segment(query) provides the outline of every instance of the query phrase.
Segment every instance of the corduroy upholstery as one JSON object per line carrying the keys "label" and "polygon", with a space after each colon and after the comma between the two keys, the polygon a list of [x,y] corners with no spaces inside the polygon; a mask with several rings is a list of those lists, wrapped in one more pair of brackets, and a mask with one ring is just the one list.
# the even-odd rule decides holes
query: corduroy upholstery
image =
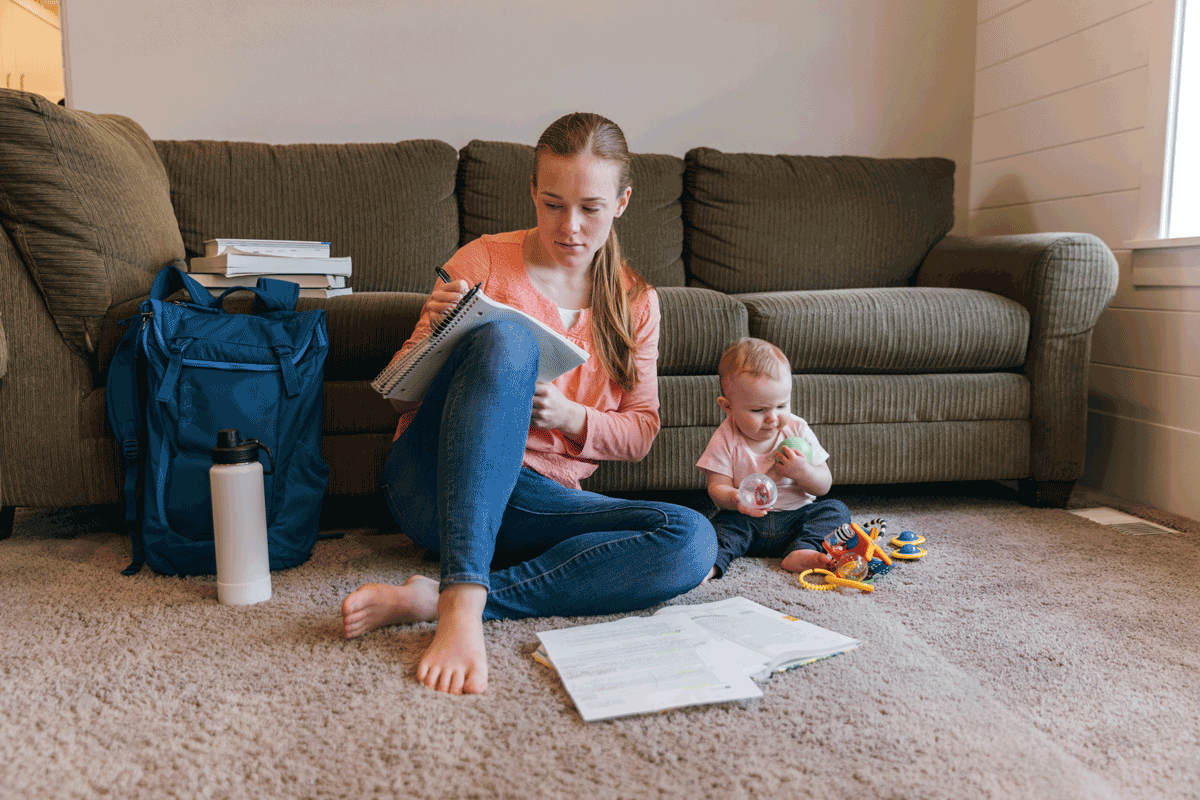
{"label": "corduroy upholstery", "polygon": [[745,154],[728,154],[709,148],[695,148],[687,154],[684,215],[690,284],[730,293],[905,286],[931,247],[953,227],[954,162],[941,158],[892,159]]}
{"label": "corduroy upholstery", "polygon": [[149,292],[148,278],[158,266],[184,256],[183,246],[172,210],[167,176],[146,133],[133,120],[113,115],[79,115],[28,92],[0,91],[0,220],[42,293],[43,300],[67,344],[82,355],[93,351],[100,323],[111,305]]}
{"label": "corduroy upholstery", "polygon": [[750,335],[773,342],[788,356],[794,373],[937,373],[1004,370],[1019,367],[1024,363],[1029,330],[1029,313],[1018,302],[987,292],[909,287],[779,292],[735,295],[748,309]]}
{"label": "corduroy upholstery", "polygon": [[351,256],[355,287],[361,291],[426,292],[433,286],[434,270],[450,257],[458,245],[457,202],[455,196],[456,151],[443,141],[423,140],[392,144],[276,145],[206,141],[161,141],[155,143],[171,180],[171,198],[189,257],[203,254],[203,240],[214,238],[314,239],[330,242],[332,256]]}
{"label": "corduroy upholstery", "polygon": [[[585,486],[598,492],[702,488],[705,477],[693,466],[719,421],[717,365],[724,347],[748,333],[775,341],[793,362],[794,410],[809,421],[829,452],[836,483],[1018,478],[1041,488],[1032,497],[1058,498],[1082,470],[1089,343],[1092,326],[1116,289],[1113,253],[1092,235],[1062,234],[976,238],[944,236],[952,224],[953,164],[944,160],[730,154],[700,147],[681,157],[642,153],[633,157],[634,196],[616,229],[630,261],[658,287],[662,314],[659,369],[661,432],[645,460],[603,464]],[[352,296],[300,303],[326,309],[331,343],[326,372],[323,454],[331,467],[331,495],[374,494],[396,423],[395,411],[367,386],[411,331],[437,267],[462,243],[484,234],[536,224],[529,188],[531,146],[474,140],[459,152],[442,142],[290,146],[206,141],[152,142],[133,121],[60,108],[21,92],[0,92],[0,410],[0,521],[14,505],[48,506],[119,502],[122,465],[104,413],[106,367],[123,328],[161,265],[200,251],[204,239],[221,236],[328,240],[335,254],[353,257]],[[244,310],[249,302],[233,296],[226,309]]]}

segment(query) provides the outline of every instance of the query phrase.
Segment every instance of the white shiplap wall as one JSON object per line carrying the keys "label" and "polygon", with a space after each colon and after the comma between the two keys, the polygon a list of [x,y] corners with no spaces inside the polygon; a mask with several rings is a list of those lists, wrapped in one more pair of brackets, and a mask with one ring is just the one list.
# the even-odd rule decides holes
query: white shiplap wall
{"label": "white shiplap wall", "polygon": [[969,228],[974,235],[1053,231],[1085,231],[1101,237],[1115,252],[1122,272],[1119,293],[1096,327],[1092,353],[1088,454],[1083,483],[1200,520],[1200,324],[1200,288],[1134,289],[1131,280],[1131,253],[1123,244],[1136,234],[1147,121],[1149,44],[1160,40],[1152,28],[1162,16],[1155,4],[1170,0],[979,0]]}

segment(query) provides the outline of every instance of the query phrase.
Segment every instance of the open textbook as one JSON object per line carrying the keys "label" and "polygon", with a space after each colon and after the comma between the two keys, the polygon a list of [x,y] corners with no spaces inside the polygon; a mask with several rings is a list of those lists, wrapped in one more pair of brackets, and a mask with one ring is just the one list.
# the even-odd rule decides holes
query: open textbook
{"label": "open textbook", "polygon": [[517,309],[489,298],[481,289],[481,284],[475,284],[429,335],[401,357],[395,360],[372,381],[371,386],[387,399],[413,401],[421,399],[443,363],[463,335],[488,321],[506,319],[518,321],[534,334],[540,347],[539,380],[550,381],[586,362],[589,356],[585,350],[540,321]]}
{"label": "open textbook", "polygon": [[668,606],[648,617],[631,617],[610,622],[538,633],[541,644],[534,657],[555,668],[585,722],[692,705],[762,697],[762,691],[756,683],[778,672],[852,650],[862,642],[773,610],[740,596],[712,603]]}

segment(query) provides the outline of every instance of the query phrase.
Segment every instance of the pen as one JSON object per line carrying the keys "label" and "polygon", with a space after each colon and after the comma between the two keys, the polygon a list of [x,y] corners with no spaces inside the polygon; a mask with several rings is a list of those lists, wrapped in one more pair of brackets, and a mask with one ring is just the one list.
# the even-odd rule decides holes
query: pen
{"label": "pen", "polygon": [[439,267],[435,267],[437,274],[443,282],[447,283],[451,282],[452,278],[443,268]]}

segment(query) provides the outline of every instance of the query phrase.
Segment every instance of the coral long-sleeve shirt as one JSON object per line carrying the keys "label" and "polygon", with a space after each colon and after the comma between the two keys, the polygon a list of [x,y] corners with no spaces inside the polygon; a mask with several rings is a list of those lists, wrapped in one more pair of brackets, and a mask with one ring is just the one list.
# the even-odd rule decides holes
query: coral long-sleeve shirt
{"label": "coral long-sleeve shirt", "polygon": [[[593,473],[599,460],[637,461],[646,455],[660,427],[656,368],[660,327],[660,314],[657,293],[650,289],[631,306],[635,320],[636,358],[639,380],[632,392],[625,392],[609,378],[595,357],[553,381],[566,397],[586,407],[586,426],[579,440],[572,440],[557,429],[547,431],[530,426],[523,464],[568,487],[579,488],[580,481]],[[589,323],[590,309],[584,309],[569,331],[564,329],[558,307],[537,289],[529,279],[521,250],[527,230],[481,237],[460,249],[444,267],[453,280],[463,279],[472,286],[480,282],[487,296],[530,314],[592,354]],[[396,356],[400,356],[431,333],[425,314]],[[417,411],[402,414],[395,438],[404,431]]]}

